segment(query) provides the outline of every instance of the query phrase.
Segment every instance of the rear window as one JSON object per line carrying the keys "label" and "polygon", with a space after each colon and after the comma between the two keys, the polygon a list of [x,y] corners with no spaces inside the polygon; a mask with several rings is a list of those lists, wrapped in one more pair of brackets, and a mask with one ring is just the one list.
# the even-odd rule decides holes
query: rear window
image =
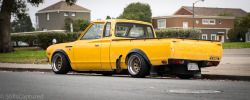
{"label": "rear window", "polygon": [[132,23],[117,23],[115,29],[115,36],[117,37],[121,37],[136,38],[154,38],[152,27],[149,25],[142,24]]}

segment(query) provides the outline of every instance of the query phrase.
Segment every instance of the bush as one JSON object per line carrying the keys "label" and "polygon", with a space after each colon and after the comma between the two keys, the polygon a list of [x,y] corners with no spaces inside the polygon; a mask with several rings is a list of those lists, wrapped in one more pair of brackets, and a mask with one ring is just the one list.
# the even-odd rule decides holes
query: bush
{"label": "bush", "polygon": [[57,43],[71,42],[77,40],[78,38],[81,34],[81,32],[72,32],[74,33],[68,32],[44,32],[42,33],[23,34],[13,34],[11,35],[12,41],[13,42],[17,43],[20,42],[20,41],[29,43],[29,46],[32,46],[35,40],[37,40],[37,42],[42,49],[46,49],[48,46],[52,45],[52,40],[55,39],[57,40]]}
{"label": "bush", "polygon": [[[228,32],[228,34],[227,34],[230,41],[231,42],[245,42],[245,33],[249,32],[248,31],[248,28],[244,27],[235,27],[234,29],[230,29]],[[243,40],[238,39],[240,38]]]}
{"label": "bush", "polygon": [[90,24],[90,20],[89,22],[87,19],[84,19],[78,18],[74,20],[73,23],[73,28],[74,32],[84,31]]}
{"label": "bush", "polygon": [[36,34],[13,34],[11,35],[12,41],[13,42],[17,43],[16,44],[16,46],[18,46],[18,42],[23,41],[21,42],[25,42],[29,44],[29,46],[33,46],[34,41],[37,39],[36,36]]}
{"label": "bush", "polygon": [[163,38],[167,38],[165,37],[170,38],[185,38],[194,39],[198,39],[201,34],[201,30],[196,29],[192,30],[194,29],[157,29],[159,30],[155,30],[155,32],[157,36],[158,37]]}
{"label": "bush", "polygon": [[38,43],[39,45],[42,49],[46,49],[48,46],[52,45],[52,40],[55,39],[57,40],[57,43],[71,42],[77,40],[78,38],[81,34],[82,33],[76,32],[70,33],[69,31],[68,33],[62,32],[47,32],[45,33],[41,33],[37,34]]}
{"label": "bush", "polygon": [[70,30],[71,32],[71,26],[70,28],[71,24],[72,22],[73,24],[73,31],[75,32],[84,31],[89,25],[90,23],[91,22],[86,19],[84,19],[78,18],[74,20],[68,17],[66,18],[65,18],[64,22],[65,24],[64,29],[69,32]]}

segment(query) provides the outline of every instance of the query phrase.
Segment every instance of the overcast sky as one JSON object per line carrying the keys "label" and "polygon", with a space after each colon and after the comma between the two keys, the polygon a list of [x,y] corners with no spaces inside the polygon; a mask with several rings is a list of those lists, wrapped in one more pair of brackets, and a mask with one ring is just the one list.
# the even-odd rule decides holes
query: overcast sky
{"label": "overcast sky", "polygon": [[[122,13],[124,8],[131,3],[138,2],[146,3],[150,5],[152,11],[152,15],[153,17],[158,16],[164,16],[171,15],[176,11],[182,6],[192,6],[193,1],[194,2],[198,0],[77,0],[76,4],[91,10],[91,21],[93,21],[99,19],[106,19],[107,14],[108,15],[112,17],[117,17]],[[203,2],[199,2],[195,4],[195,6],[200,7],[209,7],[228,8],[240,8],[246,11],[246,12],[250,12],[250,0],[206,0]],[[37,11],[47,7],[57,2],[62,1],[60,0],[45,0],[45,2],[44,3],[39,5],[39,7],[34,7],[29,4],[28,6],[29,10],[28,12],[31,17],[31,19],[34,25],[35,19],[35,14]]]}

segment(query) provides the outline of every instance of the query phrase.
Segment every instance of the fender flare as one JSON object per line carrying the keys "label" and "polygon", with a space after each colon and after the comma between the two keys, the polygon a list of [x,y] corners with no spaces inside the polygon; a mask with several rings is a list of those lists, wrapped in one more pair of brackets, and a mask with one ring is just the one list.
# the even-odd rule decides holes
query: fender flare
{"label": "fender flare", "polygon": [[126,65],[127,63],[127,61],[129,57],[132,53],[136,53],[142,56],[146,61],[149,65],[151,68],[152,65],[146,54],[141,50],[139,49],[134,49],[130,50],[127,54],[125,61]]}
{"label": "fender flare", "polygon": [[54,51],[51,58],[51,63],[53,58],[53,57],[56,53],[60,53],[64,54],[66,58],[69,62],[70,64],[71,62],[67,54],[64,50],[60,49],[58,49]]}

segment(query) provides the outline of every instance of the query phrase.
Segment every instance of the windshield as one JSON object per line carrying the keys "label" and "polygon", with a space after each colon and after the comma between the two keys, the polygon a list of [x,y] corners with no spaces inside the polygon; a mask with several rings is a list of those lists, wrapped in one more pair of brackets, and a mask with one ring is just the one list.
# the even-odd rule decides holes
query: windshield
{"label": "windshield", "polygon": [[84,35],[81,39],[82,40],[93,39],[97,39],[101,38],[103,29],[104,23],[100,24],[93,24]]}

